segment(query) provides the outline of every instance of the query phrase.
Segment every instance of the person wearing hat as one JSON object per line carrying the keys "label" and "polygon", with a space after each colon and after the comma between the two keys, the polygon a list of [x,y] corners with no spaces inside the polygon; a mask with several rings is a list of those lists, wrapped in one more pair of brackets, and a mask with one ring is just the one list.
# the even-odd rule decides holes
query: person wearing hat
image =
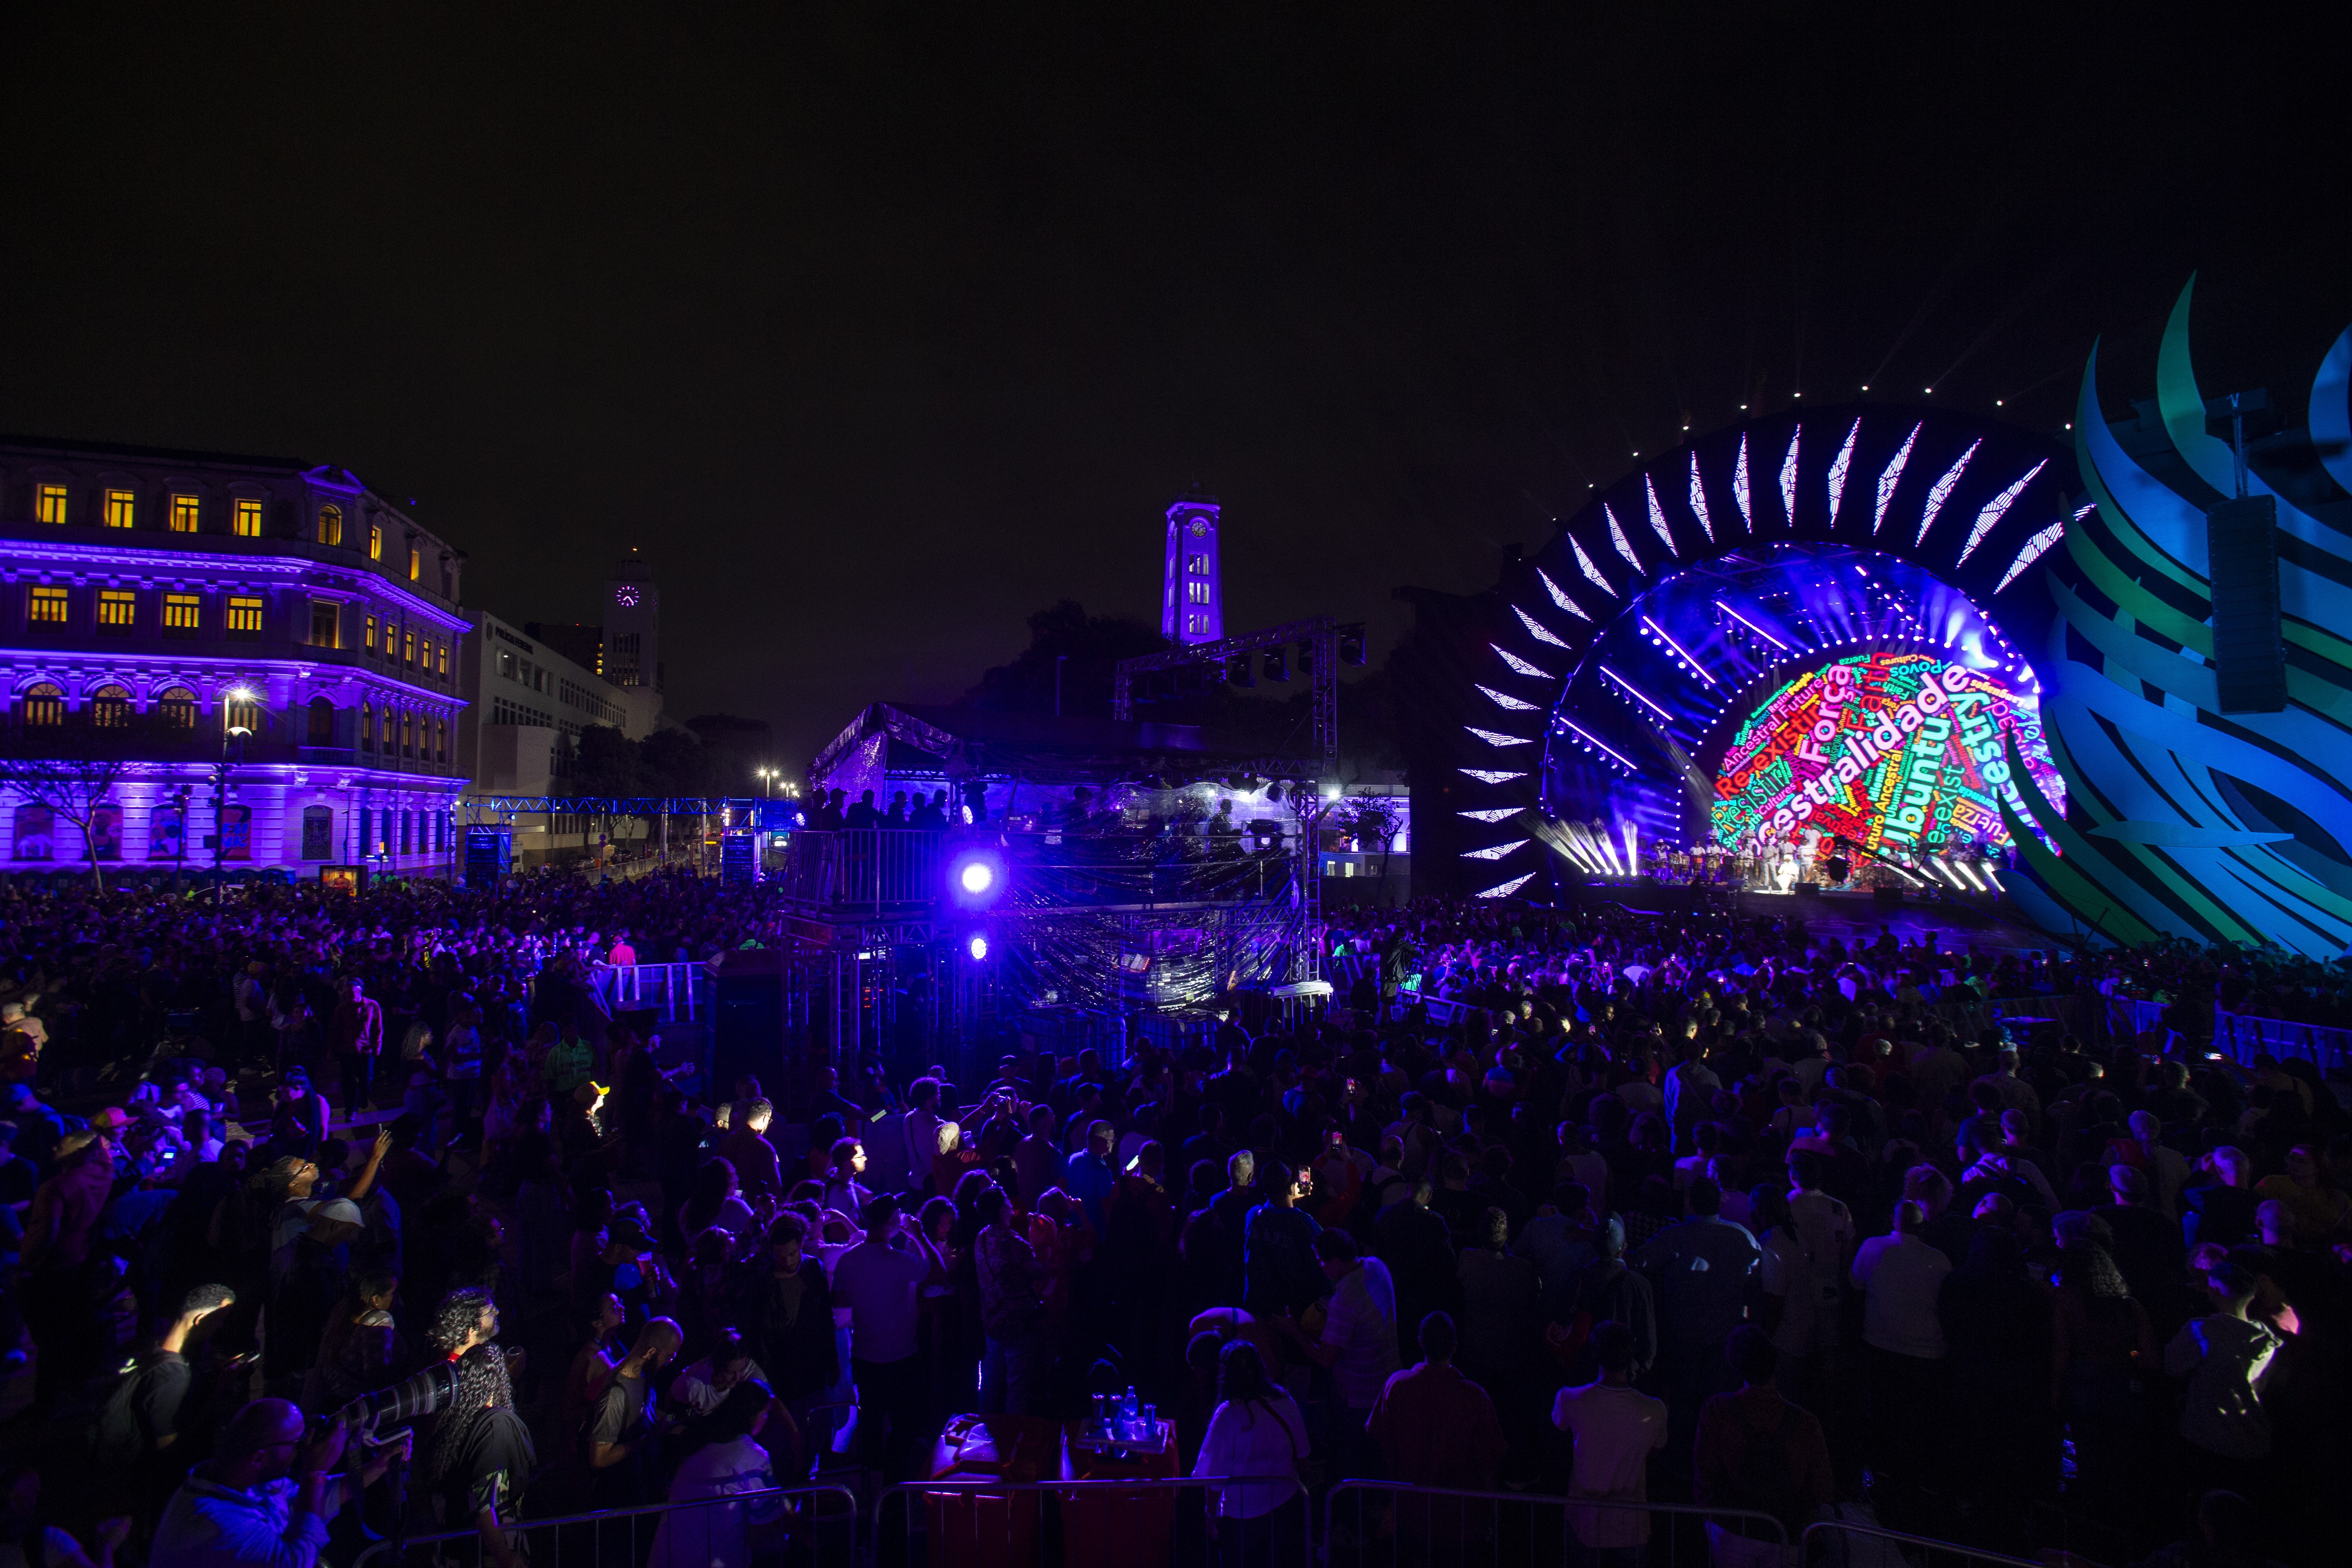
{"label": "person wearing hat", "polygon": [[307,1069],[299,1064],[289,1066],[281,1076],[272,1122],[272,1143],[299,1151],[307,1156],[314,1153],[331,1122],[331,1109],[326,1100],[313,1090]]}
{"label": "person wearing hat", "polygon": [[29,1082],[36,1075],[41,1053],[47,1043],[46,1026],[41,1020],[31,1016],[20,999],[0,1004],[0,1081]]}

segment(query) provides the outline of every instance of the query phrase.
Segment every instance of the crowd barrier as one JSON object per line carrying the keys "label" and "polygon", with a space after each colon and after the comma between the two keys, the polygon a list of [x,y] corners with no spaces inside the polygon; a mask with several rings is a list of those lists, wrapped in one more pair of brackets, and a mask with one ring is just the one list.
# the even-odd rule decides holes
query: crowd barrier
{"label": "crowd barrier", "polygon": [[1465,1564],[1581,1561],[1591,1548],[1613,1543],[1586,1542],[1587,1534],[1624,1533],[1622,1526],[1638,1516],[1649,1541],[1644,1561],[1654,1568],[1742,1568],[1750,1562],[1775,1561],[1787,1556],[1788,1532],[1771,1515],[1748,1510],[1528,1493],[1473,1491],[1419,1487],[1395,1482],[1348,1480],[1332,1487],[1323,1504],[1326,1568],[1397,1568],[1438,1558]]}
{"label": "crowd barrier", "polygon": [[630,1011],[655,1010],[659,1014],[656,1021],[667,1025],[698,1020],[698,986],[710,979],[707,966],[693,962],[599,966],[593,973],[593,984],[609,1016]]}
{"label": "crowd barrier", "polygon": [[2041,1563],[1951,1542],[1839,1521],[1809,1524],[1801,1537],[1800,1556],[1804,1568],[1961,1568],[1979,1563],[1993,1568],[2043,1568]]}
{"label": "crowd barrier", "polygon": [[[576,1568],[620,1568],[646,1562],[657,1531],[669,1524],[668,1557],[673,1568],[703,1568],[713,1563],[743,1560],[748,1553],[726,1545],[780,1528],[752,1526],[752,1518],[781,1503],[781,1529],[810,1568],[856,1568],[861,1561],[856,1500],[847,1487],[829,1484],[765,1489],[706,1500],[526,1519],[506,1532],[514,1553],[534,1568],[563,1568],[567,1552]],[[373,1541],[352,1560],[352,1568],[497,1568],[478,1529],[410,1533],[395,1554],[391,1539]]]}
{"label": "crowd barrier", "polygon": [[[1283,1523],[1269,1544],[1249,1559],[1268,1568],[1315,1568],[1315,1545],[1306,1515],[1307,1489],[1295,1477],[1255,1477],[1208,1479],[1177,1477],[1076,1481],[940,1480],[895,1484],[876,1495],[870,1516],[872,1550],[876,1562],[903,1563],[913,1568],[1202,1568],[1225,1560],[1210,1533],[1217,1500],[1201,1494],[1235,1486],[1281,1489]],[[1236,1529],[1233,1521],[1216,1520],[1219,1533]]]}
{"label": "crowd barrier", "polygon": [[[2279,1060],[2302,1059],[2312,1061],[2324,1074],[2331,1070],[2352,1070],[2352,1030],[2215,1009],[2213,1016],[2213,1031],[2209,1048],[2224,1055],[2243,1067],[2252,1067],[2256,1055],[2266,1053]],[[2141,999],[2108,998],[2105,1006],[2115,1032],[2146,1036],[2168,1034],[2172,1026],[2165,1016],[2171,1009],[2168,1004]]]}

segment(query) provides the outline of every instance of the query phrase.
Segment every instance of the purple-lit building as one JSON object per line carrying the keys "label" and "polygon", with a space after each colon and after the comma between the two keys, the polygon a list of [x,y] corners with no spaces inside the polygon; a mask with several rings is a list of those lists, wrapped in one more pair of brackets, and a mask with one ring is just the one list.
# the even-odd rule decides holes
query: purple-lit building
{"label": "purple-lit building", "polygon": [[1221,571],[1221,508],[1215,500],[1195,487],[1167,509],[1163,579],[1162,635],[1174,643],[1188,645],[1219,640],[1224,637]]}
{"label": "purple-lit building", "polygon": [[[464,555],[345,469],[331,465],[87,443],[0,437],[0,672],[16,752],[38,751],[42,731],[147,718],[134,763],[110,795],[99,857],[121,870],[211,869],[216,834],[226,868],[314,878],[322,865],[368,862],[379,872],[438,875],[451,863],[448,806],[465,784],[458,765],[458,641],[469,624],[457,609]],[[17,873],[89,868],[82,834],[13,786],[0,786],[0,868]],[[226,735],[249,730],[227,746],[226,799],[217,798]]]}

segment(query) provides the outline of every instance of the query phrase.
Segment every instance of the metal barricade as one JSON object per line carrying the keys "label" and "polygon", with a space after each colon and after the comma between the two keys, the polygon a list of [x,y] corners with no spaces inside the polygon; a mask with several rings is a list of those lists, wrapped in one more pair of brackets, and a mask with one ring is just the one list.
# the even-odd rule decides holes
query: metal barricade
{"label": "metal barricade", "polygon": [[[820,1568],[856,1568],[860,1560],[856,1499],[848,1487],[827,1484],[763,1489],[708,1499],[521,1520],[502,1533],[531,1568],[563,1568],[568,1553],[574,1568],[630,1568],[646,1561],[660,1531],[670,1531],[666,1556],[674,1568],[701,1568],[733,1555],[726,1547],[740,1539],[748,1543],[771,1534],[793,1544],[801,1560]],[[389,1539],[373,1542],[352,1562],[352,1568],[496,1568],[477,1528],[410,1534],[396,1560]]]}
{"label": "metal barricade", "polygon": [[[1422,1487],[1400,1482],[1346,1480],[1332,1487],[1324,1502],[1325,1568],[1401,1568],[1437,1561],[1464,1566],[1572,1563],[1590,1546],[1647,1544],[1646,1560],[1654,1568],[1710,1568],[1715,1531],[1746,1531],[1747,1555],[1786,1554],[1788,1532],[1773,1516],[1751,1510],[1571,1497],[1545,1493],[1489,1492]],[[1633,1537],[1622,1542],[1588,1542],[1584,1535],[1603,1532]],[[1623,1518],[1621,1531],[1595,1528]]]}
{"label": "metal barricade", "polygon": [[1885,1563],[1899,1560],[1910,1568],[1963,1568],[1967,1565],[1990,1565],[1994,1568],[2042,1568],[2037,1562],[1931,1538],[1838,1521],[1819,1522],[1807,1526],[1801,1540],[1801,1560],[1806,1568],[1843,1568],[1854,1563]]}
{"label": "metal barricade", "polygon": [[651,1009],[657,1012],[659,1023],[694,1022],[697,1018],[697,985],[709,976],[706,966],[692,962],[599,966],[593,981],[608,1014]]}
{"label": "metal barricade", "polygon": [[[1219,1541],[1229,1532],[1252,1531],[1265,1537],[1263,1546],[1253,1541],[1250,1560],[1275,1568],[1316,1568],[1307,1490],[1296,1477],[1170,1478],[1019,1482],[977,1479],[919,1481],[888,1486],[875,1497],[868,1548],[876,1563],[905,1563],[909,1568],[1213,1568],[1221,1562]],[[1225,1488],[1277,1489],[1288,1495],[1275,1509],[1248,1521],[1218,1517],[1219,1498]],[[1074,1530],[1076,1507],[1115,1512],[1115,1543]],[[1154,1522],[1149,1494],[1167,1494],[1164,1521]]]}

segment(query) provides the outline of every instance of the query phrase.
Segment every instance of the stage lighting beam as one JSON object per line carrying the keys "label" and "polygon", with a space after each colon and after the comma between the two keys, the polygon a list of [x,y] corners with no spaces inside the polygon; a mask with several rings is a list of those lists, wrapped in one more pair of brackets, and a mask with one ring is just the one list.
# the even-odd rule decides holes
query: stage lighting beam
{"label": "stage lighting beam", "polygon": [[1716,606],[1783,652],[1790,651],[1785,644],[1724,601],[1717,600]]}

